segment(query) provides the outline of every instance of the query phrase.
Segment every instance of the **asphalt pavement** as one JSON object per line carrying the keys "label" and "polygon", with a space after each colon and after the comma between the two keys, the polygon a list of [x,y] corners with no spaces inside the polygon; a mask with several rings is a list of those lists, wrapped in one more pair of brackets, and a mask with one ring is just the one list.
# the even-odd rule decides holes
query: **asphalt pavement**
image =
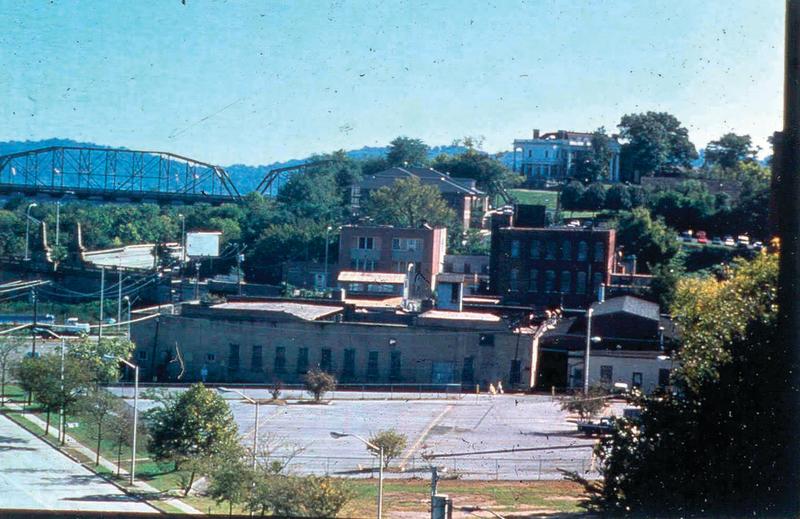
{"label": "asphalt pavement", "polygon": [[113,512],[157,512],[154,508],[124,493],[118,488],[53,448],[6,417],[0,415],[0,509],[96,511]]}

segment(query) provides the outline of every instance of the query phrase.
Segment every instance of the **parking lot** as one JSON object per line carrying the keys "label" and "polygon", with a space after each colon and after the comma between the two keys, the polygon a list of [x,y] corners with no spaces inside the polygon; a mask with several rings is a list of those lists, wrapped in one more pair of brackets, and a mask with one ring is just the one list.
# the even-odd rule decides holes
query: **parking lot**
{"label": "parking lot", "polygon": [[[575,424],[567,421],[567,416],[552,397],[539,395],[463,395],[443,399],[420,398],[409,392],[407,400],[396,394],[373,394],[374,399],[338,398],[322,405],[289,400],[285,405],[261,403],[259,416],[259,441],[270,445],[273,457],[280,459],[295,454],[289,465],[291,471],[302,473],[367,476],[377,467],[376,461],[356,438],[333,439],[331,431],[361,435],[366,438],[380,430],[393,428],[407,436],[409,444],[400,458],[392,463],[394,469],[388,477],[428,477],[431,461],[424,458],[429,454],[456,454],[452,457],[438,458],[433,462],[448,473],[467,479],[530,480],[563,478],[559,469],[578,471],[589,477],[597,475],[592,466],[592,440],[577,434]],[[254,406],[234,395],[226,393],[245,445],[251,445],[255,413]],[[268,390],[243,390],[250,398],[269,400]],[[537,449],[532,451],[471,454],[487,451],[511,451],[515,449]],[[153,402],[144,400],[141,407],[153,406]],[[130,389],[114,391],[130,396]]]}

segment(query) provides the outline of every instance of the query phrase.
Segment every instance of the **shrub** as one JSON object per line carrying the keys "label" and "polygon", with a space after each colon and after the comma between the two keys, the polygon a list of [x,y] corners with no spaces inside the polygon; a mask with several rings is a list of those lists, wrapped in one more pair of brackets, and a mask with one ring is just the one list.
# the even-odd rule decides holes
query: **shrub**
{"label": "shrub", "polygon": [[[398,432],[393,429],[380,431],[369,438],[369,442],[379,447],[383,447],[384,457],[384,468],[388,467],[391,460],[396,458],[401,455],[407,444],[408,439],[406,435]],[[379,457],[379,453],[369,448],[369,453]]]}
{"label": "shrub", "polygon": [[335,389],[337,381],[334,376],[319,369],[313,369],[304,375],[304,380],[307,391],[313,395],[315,401],[319,402],[326,393]]}

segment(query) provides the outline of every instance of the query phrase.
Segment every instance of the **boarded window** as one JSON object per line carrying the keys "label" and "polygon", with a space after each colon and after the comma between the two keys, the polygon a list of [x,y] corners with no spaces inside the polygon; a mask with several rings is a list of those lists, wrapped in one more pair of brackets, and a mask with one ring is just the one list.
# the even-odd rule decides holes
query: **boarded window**
{"label": "boarded window", "polygon": [[321,357],[319,366],[322,371],[327,372],[331,372],[332,357],[331,350],[327,348],[323,348],[321,351]]}
{"label": "boarded window", "polygon": [[613,376],[613,366],[609,365],[601,365],[600,370],[600,382],[606,384],[610,384],[612,380]]}
{"label": "boarded window", "polygon": [[584,241],[580,241],[578,244],[577,261],[581,261],[585,262],[588,258],[588,244]]}
{"label": "boarded window", "polygon": [[261,345],[253,345],[251,355],[251,371],[261,371],[263,367],[263,349]]}
{"label": "boarded window", "polygon": [[511,254],[510,254],[512,258],[518,258],[520,254],[520,241],[518,240],[513,240],[511,243]]}
{"label": "boarded window", "polygon": [[367,376],[368,380],[376,380],[379,374],[378,367],[378,351],[369,351],[368,355]]}
{"label": "boarded window", "polygon": [[529,286],[528,291],[532,293],[538,292],[538,270],[532,269],[529,273]]}
{"label": "boarded window", "polygon": [[544,291],[548,293],[555,292],[555,284],[556,276],[555,271],[551,270],[547,270],[545,274],[545,278]]}
{"label": "boarded window", "polygon": [[464,360],[462,370],[462,384],[474,384],[474,356],[464,357]]}
{"label": "boarded window", "polygon": [[397,381],[401,379],[401,351],[392,351],[390,355],[390,380]]}
{"label": "boarded window", "polygon": [[566,261],[572,261],[572,251],[571,242],[568,240],[563,240],[561,249],[562,255],[562,259]]}
{"label": "boarded window", "polygon": [[229,344],[228,365],[228,369],[234,371],[239,369],[240,362],[239,349],[240,349],[238,344]]}
{"label": "boarded window", "polygon": [[302,347],[298,349],[297,364],[296,370],[298,374],[303,374],[307,373],[308,369],[309,355],[309,349],[306,347]]}
{"label": "boarded window", "polygon": [[541,256],[541,242],[538,240],[532,240],[530,246],[530,255],[531,259],[538,260]]}
{"label": "boarded window", "polygon": [[560,289],[561,293],[566,294],[570,294],[571,290],[572,273],[569,271],[562,271],[561,276],[560,285]]}
{"label": "boarded window", "polygon": [[344,363],[343,367],[342,376],[346,378],[351,378],[355,376],[355,349],[344,349]]}
{"label": "boarded window", "polygon": [[278,346],[275,351],[274,366],[274,371],[277,373],[284,373],[286,369],[286,348],[283,346]]}

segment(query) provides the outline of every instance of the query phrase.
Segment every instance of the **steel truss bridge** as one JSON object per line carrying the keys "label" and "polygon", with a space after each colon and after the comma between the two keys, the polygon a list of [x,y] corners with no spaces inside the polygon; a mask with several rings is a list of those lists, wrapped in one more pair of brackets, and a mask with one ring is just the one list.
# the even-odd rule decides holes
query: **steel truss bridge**
{"label": "steel truss bridge", "polygon": [[0,194],[20,194],[30,196],[44,194],[59,197],[70,195],[78,198],[127,201],[153,201],[163,203],[181,202],[186,203],[208,202],[214,204],[239,200],[241,196],[224,168],[167,152],[101,148],[61,146],[37,149],[0,156]]}

